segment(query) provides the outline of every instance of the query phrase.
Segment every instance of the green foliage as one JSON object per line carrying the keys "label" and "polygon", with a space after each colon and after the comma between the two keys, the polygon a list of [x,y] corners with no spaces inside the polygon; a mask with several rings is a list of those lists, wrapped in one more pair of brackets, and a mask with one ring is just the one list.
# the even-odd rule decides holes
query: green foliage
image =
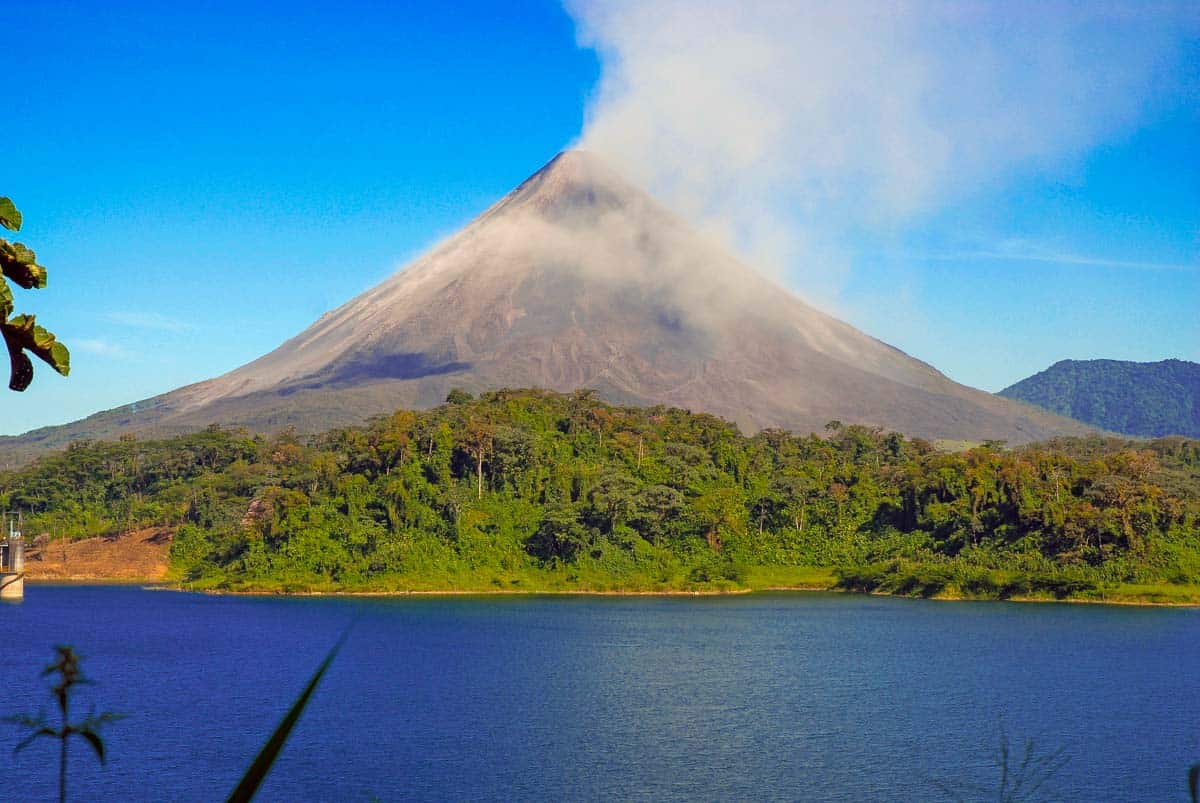
{"label": "green foliage", "polygon": [[[65,377],[70,371],[70,357],[68,349],[49,331],[37,324],[33,315],[12,315],[14,308],[14,297],[8,285],[9,280],[24,289],[45,288],[47,279],[46,269],[37,263],[34,251],[21,243],[0,240],[0,329],[10,356],[11,370],[9,388],[15,391],[24,391],[33,379],[33,366],[27,352],[36,356]],[[0,226],[13,231],[19,231],[23,217],[8,197],[0,197]]]}
{"label": "green foliage", "polygon": [[11,200],[7,197],[0,197],[0,227],[13,231],[19,231],[22,224],[22,215]]}
{"label": "green foliage", "polygon": [[1159,437],[1173,434],[1200,438],[1200,364],[1174,359],[1153,363],[1142,363],[1112,360],[1063,361],[1000,392],[1004,396],[1033,404],[1113,432],[1146,437]]}
{"label": "green foliage", "polygon": [[[196,587],[242,589],[449,590],[719,590],[767,584],[755,578],[838,575],[842,588],[924,596],[1064,598],[1149,593],[1166,600],[1200,578],[1200,443],[1178,437],[1143,443],[1099,438],[1062,440],[1009,451],[994,443],[952,453],[876,429],[839,424],[823,438],[770,430],[748,437],[720,418],[673,409],[608,406],[585,392],[566,395],[536,390],[501,390],[420,412],[401,411],[372,423],[303,440],[288,430],[269,438],[216,428],[166,441],[85,442],[0,477],[0,503],[27,511],[27,531],[83,536],[156,525],[177,529],[171,560],[178,580]],[[823,571],[788,573],[787,566]]]}
{"label": "green foliage", "polygon": [[932,564],[916,564],[901,560],[889,563],[849,568],[839,571],[837,587],[850,591],[924,597],[946,596],[976,598],[1047,598],[1062,599],[1092,596],[1100,590],[1097,581],[1078,569],[1066,568],[1051,572],[1015,572],[984,569],[957,561]]}

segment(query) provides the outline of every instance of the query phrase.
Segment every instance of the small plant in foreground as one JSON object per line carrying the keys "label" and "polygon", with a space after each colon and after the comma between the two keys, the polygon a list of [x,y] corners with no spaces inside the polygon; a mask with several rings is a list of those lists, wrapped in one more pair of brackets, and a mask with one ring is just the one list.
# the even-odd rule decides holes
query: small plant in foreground
{"label": "small plant in foreground", "polygon": [[59,790],[60,803],[66,801],[66,783],[68,760],[68,746],[71,736],[77,735],[85,739],[94,749],[101,763],[105,763],[105,750],[100,731],[103,725],[121,719],[121,715],[108,712],[98,714],[94,712],[81,721],[74,723],[70,721],[70,696],[74,687],[91,682],[81,673],[80,658],[70,646],[60,645],[55,648],[57,653],[57,659],[42,672],[42,676],[58,675],[58,679],[51,688],[61,713],[61,727],[55,728],[49,724],[43,711],[35,715],[17,715],[4,718],[9,722],[29,731],[29,735],[15,746],[14,753],[20,752],[42,736],[58,739],[60,743]]}
{"label": "small plant in foreground", "polygon": [[1039,792],[1069,761],[1064,748],[1047,751],[1039,749],[1032,738],[1027,738],[1018,756],[1012,747],[1006,730],[1002,722],[996,764],[1001,776],[995,788],[968,785],[964,792],[962,783],[949,784],[933,781],[938,788],[953,799],[962,803],[968,800],[993,801],[1000,803],[1020,803],[1040,800]]}

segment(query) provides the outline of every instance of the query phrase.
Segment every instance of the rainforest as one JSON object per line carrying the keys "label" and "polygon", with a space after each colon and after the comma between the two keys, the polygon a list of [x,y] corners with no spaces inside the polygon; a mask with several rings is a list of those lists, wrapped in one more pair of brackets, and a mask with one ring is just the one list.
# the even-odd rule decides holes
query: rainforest
{"label": "rainforest", "polygon": [[0,476],[0,503],[25,513],[25,533],[39,540],[97,537],[154,525],[171,529],[171,582],[190,589],[274,592],[723,592],[772,588],[813,588],[954,598],[1070,599],[1172,603],[1200,603],[1200,441],[1184,439],[1067,438],[1013,448],[991,441],[956,450],[875,428],[830,422],[822,437],[769,429],[749,436],[721,418],[672,408],[613,406],[586,390],[568,394],[528,389],[451,393],[444,404],[428,411],[399,410],[365,425],[304,437],[288,429],[270,436],[220,427],[159,440],[83,441]]}

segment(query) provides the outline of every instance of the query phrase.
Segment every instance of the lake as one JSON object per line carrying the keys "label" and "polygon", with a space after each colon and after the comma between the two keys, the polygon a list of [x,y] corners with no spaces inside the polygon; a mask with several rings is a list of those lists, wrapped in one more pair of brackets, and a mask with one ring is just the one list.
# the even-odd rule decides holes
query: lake
{"label": "lake", "polygon": [[[23,603],[0,606],[0,716],[51,704],[39,674],[57,642],[75,645],[96,684],[81,691],[79,711],[93,704],[129,715],[108,729],[109,765],[101,768],[82,741],[72,745],[70,791],[73,800],[222,800],[348,622],[360,618],[262,790],[261,800],[596,800],[629,799],[914,801],[996,798],[1000,738],[1006,733],[1016,766],[1029,737],[1038,756],[1058,750],[1066,762],[1034,799],[1186,801],[1185,768],[1200,758],[1200,610],[986,602],[945,602],[802,593],[693,598],[546,597],[299,598],[214,596],[114,587],[32,585]],[[0,799],[49,799],[56,793],[57,746],[45,740],[10,758],[18,731],[0,723]]]}

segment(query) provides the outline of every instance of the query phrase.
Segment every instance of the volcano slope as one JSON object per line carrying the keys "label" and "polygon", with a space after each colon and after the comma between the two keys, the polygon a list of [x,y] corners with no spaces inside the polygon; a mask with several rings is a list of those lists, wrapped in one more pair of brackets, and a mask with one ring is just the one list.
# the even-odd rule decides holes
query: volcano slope
{"label": "volcano slope", "polygon": [[8,439],[8,450],[60,445],[72,439],[114,437],[122,433],[165,434],[196,429],[215,423],[267,431],[290,425],[307,432],[348,424],[401,407],[424,408],[440,403],[455,386],[472,392],[502,387],[589,388],[615,403],[668,405],[717,414],[750,430],[768,427],[819,432],[829,420],[875,425],[926,438],[1026,441],[1086,431],[1086,426],[1027,405],[957,384],[919,360],[813,308],[725,252],[587,151],[563,152],[455,235],[374,288],[349,301],[273,351],[225,375],[69,424]]}

